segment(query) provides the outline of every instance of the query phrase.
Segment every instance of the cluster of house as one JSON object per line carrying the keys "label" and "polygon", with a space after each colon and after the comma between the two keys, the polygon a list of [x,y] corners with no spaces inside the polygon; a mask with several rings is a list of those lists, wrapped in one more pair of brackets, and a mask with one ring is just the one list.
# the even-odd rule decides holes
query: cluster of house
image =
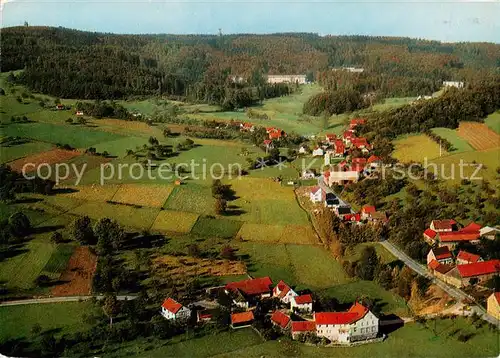
{"label": "cluster of house", "polygon": [[494,276],[500,274],[500,260],[484,260],[478,255],[462,250],[454,257],[451,251],[460,243],[467,242],[465,243],[475,244],[479,243],[481,237],[493,240],[500,230],[492,227],[482,227],[478,224],[472,223],[461,228],[455,220],[451,219],[445,220],[433,220],[429,228],[425,230],[423,235],[425,240],[433,246],[427,256],[427,264],[430,271],[437,277],[444,281],[457,287],[463,287],[478,283],[484,282],[490,279]]}
{"label": "cluster of house", "polygon": [[[286,136],[286,133],[282,130],[278,128],[274,127],[266,127],[266,132],[268,136],[268,139],[264,140],[263,143],[265,145],[266,149],[270,149],[274,148],[273,143],[273,141],[278,140]],[[250,132],[254,132],[254,131],[256,127],[251,123],[247,122],[242,122],[244,123],[239,123],[241,132],[242,131]]]}
{"label": "cluster of house", "polygon": [[[273,311],[270,315],[271,323],[284,332],[289,332],[294,339],[306,334],[311,334],[325,338],[332,342],[345,343],[372,339],[377,337],[379,330],[379,319],[365,306],[356,301],[349,310],[342,312],[313,312],[313,299],[311,294],[299,294],[282,280],[274,287],[272,281],[269,277],[261,277],[229,283],[224,286],[224,290],[231,298],[233,303],[241,312],[231,313],[231,325],[233,329],[250,326],[255,321],[254,310],[261,300],[276,298],[287,308]],[[191,310],[171,298],[167,298],[162,304],[161,313],[166,319],[180,321],[184,321],[191,317]],[[197,316],[197,322],[209,321],[212,317],[204,311],[198,311]],[[309,319],[301,318],[301,314],[307,315]]]}
{"label": "cluster of house", "polygon": [[[304,84],[308,83],[306,74],[302,75],[266,75],[266,82],[270,84],[286,83],[295,84]],[[234,75],[228,78],[234,83],[245,83],[247,80],[244,76]]]}

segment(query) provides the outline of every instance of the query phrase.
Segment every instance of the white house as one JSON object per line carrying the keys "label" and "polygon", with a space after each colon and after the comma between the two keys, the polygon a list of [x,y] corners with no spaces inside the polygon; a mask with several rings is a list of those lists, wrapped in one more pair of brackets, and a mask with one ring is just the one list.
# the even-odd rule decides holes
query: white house
{"label": "white house", "polygon": [[280,301],[286,304],[290,304],[290,302],[294,299],[292,298],[299,295],[289,286],[282,280],[281,280],[273,290],[273,297],[280,299]]}
{"label": "white house", "polygon": [[191,310],[171,298],[167,298],[163,303],[161,307],[161,313],[166,319],[171,320],[186,320],[190,318],[191,314]]}
{"label": "white house", "polygon": [[453,264],[453,258],[452,254],[447,246],[443,246],[443,247],[434,248],[430,250],[427,256],[427,264],[429,264],[434,260],[435,260],[441,264]]}
{"label": "white house", "polygon": [[77,111],[76,114],[76,116],[83,116],[84,114],[84,112],[82,111]]}
{"label": "white house", "polygon": [[325,182],[328,186],[332,186],[334,184],[343,184],[354,183],[358,181],[360,177],[360,173],[356,171],[331,171],[324,175]]}
{"label": "white house", "polygon": [[445,87],[449,87],[464,88],[464,82],[460,81],[443,81],[443,86]]}
{"label": "white house", "polygon": [[297,310],[301,312],[312,312],[312,308],[313,300],[311,295],[310,294],[306,294],[304,295],[296,296],[292,298],[291,302],[290,302],[292,311],[293,310]]}
{"label": "white house", "polygon": [[316,323],[316,333],[318,337],[324,337],[333,342],[345,343],[371,339],[375,338],[378,334],[379,328],[379,319],[366,307],[356,302],[347,312],[324,312],[314,313],[314,319]]}
{"label": "white house", "polygon": [[315,203],[319,203],[323,201],[324,193],[323,189],[321,187],[317,186],[316,186],[312,188],[310,192],[310,198],[311,202]]}
{"label": "white house", "polygon": [[278,83],[290,83],[294,84],[296,83],[301,84],[305,84],[306,82],[306,75],[267,75],[267,83],[273,84]]}
{"label": "white house", "polygon": [[313,150],[312,154],[314,157],[317,156],[323,156],[324,154],[324,152],[322,148],[318,147],[317,147]]}
{"label": "white house", "polygon": [[314,179],[316,176],[316,174],[314,170],[304,170],[302,173],[301,178],[304,179]]}
{"label": "white house", "polygon": [[299,154],[306,154],[307,152],[307,148],[305,146],[301,146],[298,151]]}
{"label": "white house", "polygon": [[492,240],[494,240],[496,236],[500,234],[500,229],[493,227],[485,226],[479,230],[480,236]]}

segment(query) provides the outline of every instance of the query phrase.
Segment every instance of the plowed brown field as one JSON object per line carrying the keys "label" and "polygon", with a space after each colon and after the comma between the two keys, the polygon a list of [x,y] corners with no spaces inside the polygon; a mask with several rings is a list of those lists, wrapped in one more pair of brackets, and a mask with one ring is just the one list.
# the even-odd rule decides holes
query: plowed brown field
{"label": "plowed brown field", "polygon": [[464,139],[473,147],[477,150],[486,150],[496,148],[500,146],[500,136],[483,123],[473,122],[461,122],[458,131],[458,135]]}
{"label": "plowed brown field", "polygon": [[29,172],[35,171],[39,166],[46,163],[50,165],[58,163],[62,163],[82,154],[77,151],[71,151],[59,149],[56,149],[45,152],[39,153],[16,160],[7,164],[15,171],[21,172],[25,164],[33,164],[25,169]]}
{"label": "plowed brown field", "polygon": [[92,278],[97,265],[97,257],[86,247],[77,247],[71,257],[65,270],[60,277],[61,284],[54,287],[50,293],[54,296],[65,296],[88,295],[91,293]]}

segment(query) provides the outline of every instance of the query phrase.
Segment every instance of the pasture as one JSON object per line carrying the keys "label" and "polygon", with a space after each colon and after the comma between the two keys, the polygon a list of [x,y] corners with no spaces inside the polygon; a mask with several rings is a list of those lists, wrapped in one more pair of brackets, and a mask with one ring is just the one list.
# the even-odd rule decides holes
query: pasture
{"label": "pasture", "polygon": [[283,244],[294,244],[313,245],[318,243],[315,233],[310,225],[269,225],[248,223],[244,223],[238,233],[237,237],[244,241],[250,241]]}
{"label": "pasture", "polygon": [[0,163],[5,163],[21,158],[36,154],[42,152],[46,152],[53,148],[52,144],[41,142],[32,141],[28,141],[21,144],[15,144],[3,143],[0,147]]}
{"label": "pasture", "polygon": [[466,140],[460,137],[457,131],[452,129],[439,127],[441,128],[432,128],[432,132],[449,141],[454,149],[449,153],[453,154],[469,151],[473,151],[474,149]]}
{"label": "pasture", "polygon": [[64,125],[46,123],[38,122],[33,123],[17,124],[16,123],[6,125],[2,128],[3,134],[7,136],[28,138],[39,141],[51,143],[55,143],[68,144],[73,147],[85,149],[100,143],[119,139],[124,137],[117,134],[97,130],[87,127]]}
{"label": "pasture", "polygon": [[500,134],[500,111],[496,111],[488,116],[485,120],[485,124],[491,129],[498,134]]}
{"label": "pasture", "polygon": [[191,183],[187,183],[189,184],[174,187],[171,194],[167,200],[164,206],[166,209],[183,211],[196,213],[209,215],[214,214],[214,200],[212,197],[210,187]]}
{"label": "pasture", "polygon": [[374,247],[379,258],[381,262],[386,264],[396,260],[397,258],[391,254],[388,250],[378,243],[362,243],[357,245],[349,251],[344,255],[344,259],[351,261],[356,261],[360,259],[362,252],[364,248],[369,246]]}
{"label": "pasture", "polygon": [[486,125],[482,123],[474,122],[461,122],[458,129],[458,135],[469,143],[477,150],[487,150],[500,147],[500,135],[496,133]]}
{"label": "pasture", "polygon": [[[416,135],[409,135],[400,137],[393,141],[395,149],[392,155],[393,157],[401,162],[407,163],[412,162],[423,162],[425,158],[426,160],[433,159],[439,157],[440,153],[439,145],[424,134],[420,134]],[[448,153],[442,148],[442,155],[446,155]]]}
{"label": "pasture", "polygon": [[204,216],[200,216],[191,230],[191,234],[196,236],[209,237],[234,238],[240,230],[242,223],[238,221],[233,220],[220,217],[216,218],[208,217]]}
{"label": "pasture", "polygon": [[67,302],[65,303],[56,303],[36,304],[16,306],[10,306],[0,307],[0,322],[2,322],[2,329],[0,329],[0,344],[8,339],[19,338],[28,338],[32,335],[30,332],[34,324],[39,324],[43,331],[55,330],[56,335],[60,335],[79,331],[88,327],[83,321],[83,316],[91,307],[90,303],[84,302]]}
{"label": "pasture", "polygon": [[166,210],[161,210],[158,214],[151,229],[157,231],[161,231],[183,233],[189,233],[198,219],[198,215],[196,214],[185,212]]}
{"label": "pasture", "polygon": [[75,249],[75,246],[70,244],[61,244],[57,245],[50,258],[42,270],[53,278],[58,279],[60,275],[65,269]]}

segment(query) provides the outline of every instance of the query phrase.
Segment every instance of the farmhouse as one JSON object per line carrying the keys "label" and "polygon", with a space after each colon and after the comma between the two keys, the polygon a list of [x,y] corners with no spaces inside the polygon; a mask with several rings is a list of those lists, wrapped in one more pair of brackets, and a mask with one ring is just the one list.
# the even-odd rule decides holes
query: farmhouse
{"label": "farmhouse", "polygon": [[425,241],[431,245],[433,245],[435,241],[437,234],[434,230],[430,229],[426,229],[423,234],[423,237]]}
{"label": "farmhouse", "polygon": [[327,143],[331,144],[335,142],[337,138],[336,134],[326,134],[325,137]]}
{"label": "farmhouse", "polygon": [[82,111],[77,111],[76,114],[76,116],[83,116],[84,114],[84,112]]}
{"label": "farmhouse", "polygon": [[290,83],[294,84],[296,83],[301,84],[305,84],[306,82],[306,75],[267,75],[267,83],[273,84],[282,83]]}
{"label": "farmhouse", "polygon": [[231,314],[231,328],[235,329],[250,326],[254,319],[254,315],[252,311],[246,311],[248,312],[235,313]]}
{"label": "farmhouse", "polygon": [[197,322],[199,323],[203,323],[208,322],[212,320],[212,315],[210,312],[210,311],[205,310],[203,311],[198,311],[197,314]]}
{"label": "farmhouse", "polygon": [[310,200],[314,203],[319,203],[323,201],[324,195],[324,191],[321,187],[317,186],[316,186],[312,188],[310,192]]}
{"label": "farmhouse", "polygon": [[325,183],[329,186],[336,184],[346,184],[358,182],[361,174],[357,171],[350,170],[348,171],[327,171],[324,177]]}
{"label": "farmhouse", "polygon": [[447,246],[445,246],[436,248],[430,250],[427,256],[427,264],[430,264],[430,262],[434,261],[434,260],[441,264],[453,264],[453,258],[452,254]]}
{"label": "farmhouse", "polygon": [[361,215],[358,213],[350,213],[352,214],[347,214],[342,216],[343,221],[350,222],[354,222],[360,224],[361,224]]}
{"label": "farmhouse", "polygon": [[458,273],[453,265],[446,264],[442,264],[435,260],[432,260],[428,265],[429,270],[437,277],[443,281],[455,286],[460,287],[461,283],[461,279]]}
{"label": "farmhouse", "polygon": [[65,108],[65,106],[61,104],[57,104],[55,108],[57,110],[64,110]]}
{"label": "farmhouse", "polygon": [[366,119],[362,118],[354,118],[356,119],[351,119],[350,122],[349,127],[350,129],[354,129],[355,127],[359,125],[363,125],[366,124]]}
{"label": "farmhouse", "polygon": [[334,144],[334,150],[335,148],[334,155],[336,157],[343,157],[345,154],[345,146],[342,140],[336,140]]}
{"label": "farmhouse", "polygon": [[500,235],[500,229],[492,227],[487,226],[485,227],[484,227],[479,230],[481,238],[482,237],[484,237],[488,239],[493,240],[499,235]]}
{"label": "farmhouse", "polygon": [[318,156],[323,156],[324,154],[324,152],[322,148],[318,147],[316,147],[313,151],[312,153],[313,157]]}
{"label": "farmhouse", "polygon": [[443,81],[443,85],[445,88],[447,87],[464,88],[464,82],[460,81]]}
{"label": "farmhouse", "polygon": [[304,295],[296,296],[292,298],[291,303],[291,308],[292,310],[296,310],[300,312],[312,312],[312,308],[313,300],[311,295],[310,294],[306,294]]}
{"label": "farmhouse", "polygon": [[236,282],[232,282],[225,285],[225,290],[227,294],[233,294],[233,302],[238,306],[244,308],[248,308],[250,305],[255,304],[257,299],[267,298],[271,296],[271,288],[272,282],[269,277],[258,278],[245,280]]}
{"label": "farmhouse", "polygon": [[309,169],[311,170],[304,170],[302,173],[301,178],[304,179],[308,180],[309,179],[314,179],[316,176],[316,171],[313,169]]}
{"label": "farmhouse", "polygon": [[299,295],[288,285],[282,280],[276,285],[273,290],[273,295],[271,296],[278,298],[282,302],[286,304],[290,304],[290,302],[294,299],[292,298]]}
{"label": "farmhouse", "polygon": [[290,316],[287,315],[280,311],[275,311],[271,316],[271,322],[276,326],[282,329],[283,330],[287,329],[290,325],[291,320]]}
{"label": "farmhouse", "polygon": [[314,313],[314,319],[316,323],[316,328],[318,337],[324,337],[333,342],[345,343],[376,338],[379,328],[379,319],[366,307],[361,304],[356,302],[347,312],[320,312]]}
{"label": "farmhouse", "polygon": [[432,230],[439,233],[444,232],[450,232],[455,230],[456,228],[456,221],[452,219],[449,219],[445,220],[435,220],[431,221],[430,228]]}
{"label": "farmhouse", "polygon": [[500,260],[490,260],[486,261],[463,265],[457,265],[456,268],[461,278],[461,286],[467,286],[479,282],[483,282],[491,278],[496,275],[500,272]]}
{"label": "farmhouse", "polygon": [[488,297],[487,302],[487,310],[488,314],[489,314],[499,320],[500,320],[500,292],[495,292]]}
{"label": "farmhouse", "polygon": [[246,122],[240,124],[241,131],[248,131],[253,132],[255,129],[254,125],[250,123]]}
{"label": "farmhouse", "polygon": [[382,211],[377,211],[375,212],[370,214],[369,218],[368,216],[368,221],[369,223],[378,224],[384,224],[388,222],[388,219],[386,213]]}
{"label": "farmhouse", "polygon": [[269,139],[267,139],[263,141],[263,143],[266,148],[266,150],[271,149],[273,149],[274,148],[273,141]]}
{"label": "farmhouse", "polygon": [[479,232],[475,233],[471,232],[455,231],[457,232],[446,232],[438,233],[437,237],[438,243],[439,241],[439,246],[447,246],[452,249],[461,242],[469,242],[473,244],[479,243]]}
{"label": "farmhouse", "polygon": [[361,212],[361,216],[363,220],[368,219],[372,214],[376,212],[376,210],[375,206],[372,206],[366,205],[362,207]]}
{"label": "farmhouse", "polygon": [[189,319],[191,315],[191,310],[171,298],[167,298],[163,303],[161,307],[161,312],[162,316],[169,320],[176,320],[180,321]]}
{"label": "farmhouse", "polygon": [[291,324],[291,331],[292,337],[293,339],[297,339],[300,335],[311,334],[317,333],[316,332],[316,323],[313,321],[293,321]]}
{"label": "farmhouse", "polygon": [[373,155],[371,155],[367,160],[367,165],[372,168],[376,168],[382,165],[382,161],[380,157]]}
{"label": "farmhouse", "polygon": [[456,258],[456,261],[457,265],[461,265],[475,263],[483,261],[481,257],[478,255],[474,254],[461,250],[460,250]]}

